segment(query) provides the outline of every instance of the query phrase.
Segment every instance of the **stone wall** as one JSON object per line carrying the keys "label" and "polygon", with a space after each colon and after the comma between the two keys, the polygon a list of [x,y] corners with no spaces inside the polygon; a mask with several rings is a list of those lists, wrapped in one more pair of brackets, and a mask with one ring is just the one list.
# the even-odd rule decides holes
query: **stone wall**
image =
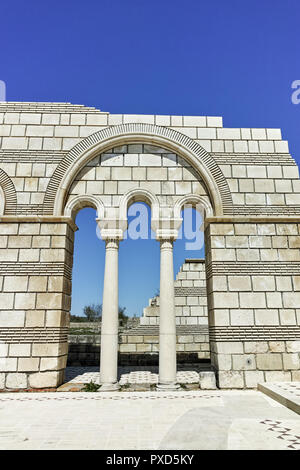
{"label": "stone wall", "polygon": [[209,224],[206,229],[207,251],[208,303],[209,309],[211,354],[212,362],[219,371],[219,383],[222,388],[237,388],[250,387],[261,381],[299,380],[300,326],[299,296],[300,288],[300,251],[300,224],[291,222],[279,223],[275,219],[266,221],[249,220],[232,223],[221,222]]}
{"label": "stone wall", "polygon": [[[158,328],[152,327],[136,328],[122,332],[119,337],[119,365],[158,365],[159,337]],[[183,363],[198,362],[201,360],[210,360],[208,329],[205,327],[195,331],[191,328],[178,332],[176,337],[177,361]],[[100,355],[101,339],[100,335],[69,335],[69,344],[68,365],[94,366],[98,366],[100,361]]]}
{"label": "stone wall", "polygon": [[[186,259],[184,264],[180,268],[180,270],[177,274],[174,282],[175,296],[175,301],[176,325],[204,325],[208,326],[207,299],[206,284],[205,263],[205,259]],[[140,324],[144,326],[147,325],[159,325],[159,296],[149,299],[149,306],[144,309],[143,315],[140,319]]]}
{"label": "stone wall", "polygon": [[67,359],[69,314],[71,297],[71,281],[74,228],[70,222],[60,220],[50,223],[29,221],[25,223],[10,222],[0,223],[1,288],[0,299],[0,383],[8,388],[47,387],[55,386],[62,378]]}

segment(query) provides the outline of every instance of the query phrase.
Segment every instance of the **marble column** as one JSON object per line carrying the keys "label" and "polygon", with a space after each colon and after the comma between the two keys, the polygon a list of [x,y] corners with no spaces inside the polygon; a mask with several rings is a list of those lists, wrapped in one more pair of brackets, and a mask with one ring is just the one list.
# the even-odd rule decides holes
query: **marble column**
{"label": "marble column", "polygon": [[100,376],[101,387],[101,391],[117,390],[119,388],[117,375],[118,367],[118,260],[119,240],[109,238],[105,240],[106,245],[105,260],[104,286],[103,293],[101,336]]}
{"label": "marble column", "polygon": [[173,390],[180,387],[176,383],[176,331],[175,308],[174,281],[173,258],[173,239],[160,239],[160,315],[159,338],[159,382],[157,388],[163,390]]}

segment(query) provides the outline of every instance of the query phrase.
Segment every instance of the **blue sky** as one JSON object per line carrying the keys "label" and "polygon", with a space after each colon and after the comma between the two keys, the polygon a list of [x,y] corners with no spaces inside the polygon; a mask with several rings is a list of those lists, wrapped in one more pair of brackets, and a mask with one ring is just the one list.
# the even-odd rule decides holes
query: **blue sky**
{"label": "blue sky", "polygon": [[[6,81],[8,101],[64,101],[96,107],[113,113],[175,114],[182,115],[223,115],[224,127],[281,127],[284,139],[288,140],[293,157],[300,162],[300,106],[291,103],[291,83],[300,78],[299,44],[300,40],[299,16],[300,4],[298,0],[225,0],[211,1],[191,0],[134,0],[38,1],[4,0],[1,5],[1,24],[0,35],[1,47],[0,80]],[[143,303],[138,298],[135,280],[144,278],[149,282],[145,301],[152,295],[159,283],[158,242],[137,241],[131,246],[127,240],[120,249],[120,303],[128,305],[128,311],[140,310]],[[74,283],[78,288],[74,296],[73,311],[78,313],[82,300],[101,298],[104,254],[97,245],[104,245],[97,238],[89,244],[95,251],[77,255],[86,269],[82,269],[75,258]],[[93,217],[88,210],[77,215],[81,234],[75,237],[88,239],[95,231]],[[98,289],[91,292],[94,282]],[[142,255],[147,258],[141,263]],[[138,285],[143,289],[145,282]],[[135,298],[135,304],[129,304]]]}

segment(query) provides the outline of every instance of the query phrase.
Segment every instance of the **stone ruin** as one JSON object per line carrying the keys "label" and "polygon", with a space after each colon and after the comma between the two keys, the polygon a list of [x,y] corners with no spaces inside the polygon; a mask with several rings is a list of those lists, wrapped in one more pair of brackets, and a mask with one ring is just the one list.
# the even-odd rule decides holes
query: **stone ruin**
{"label": "stone ruin", "polygon": [[[127,226],[127,208],[135,201],[147,202],[151,207],[151,226],[160,245],[159,354],[159,389],[176,389],[176,316],[173,262],[173,244],[182,223],[181,210],[186,203],[203,209],[204,218],[207,300],[210,356],[220,388],[254,388],[258,382],[300,380],[300,185],[298,168],[279,129],[259,128],[224,128],[222,118],[211,116],[179,116],[110,114],[93,108],[67,103],[23,103],[3,102],[0,106],[0,389],[55,387],[63,382],[68,352],[68,334],[71,299],[73,252],[76,213],[85,206],[97,209],[97,223],[106,246],[101,343],[100,376],[103,390],[118,389],[118,249]],[[186,311],[203,307],[199,304],[176,305]],[[201,324],[185,324],[177,327],[200,328]],[[185,319],[192,321],[203,316],[190,314]]]}

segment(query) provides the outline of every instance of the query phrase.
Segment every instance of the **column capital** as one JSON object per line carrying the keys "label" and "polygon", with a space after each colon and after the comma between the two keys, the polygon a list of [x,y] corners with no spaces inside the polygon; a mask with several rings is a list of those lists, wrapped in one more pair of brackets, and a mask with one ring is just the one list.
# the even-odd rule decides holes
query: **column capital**
{"label": "column capital", "polygon": [[101,237],[103,240],[122,241],[124,232],[127,228],[127,220],[121,219],[111,218],[99,219],[101,218],[96,218],[97,223],[100,231]]}
{"label": "column capital", "polygon": [[159,219],[152,219],[151,223],[151,227],[154,232],[155,230],[156,236],[156,241],[173,241],[177,239],[179,230],[182,223],[183,218],[161,218]]}

